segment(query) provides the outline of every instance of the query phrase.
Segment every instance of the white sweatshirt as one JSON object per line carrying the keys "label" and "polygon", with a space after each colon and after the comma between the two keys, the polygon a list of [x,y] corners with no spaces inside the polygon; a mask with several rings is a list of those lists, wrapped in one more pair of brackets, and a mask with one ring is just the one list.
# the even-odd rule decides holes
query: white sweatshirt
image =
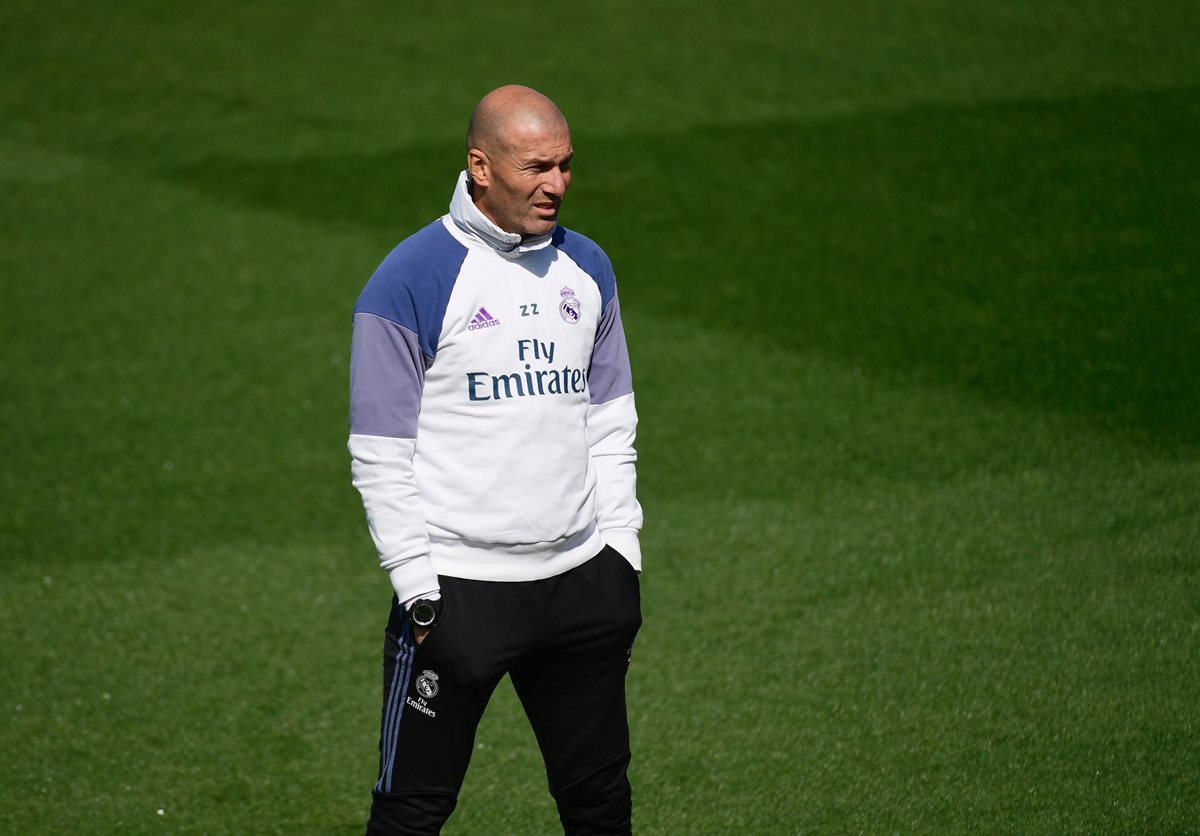
{"label": "white sweatshirt", "polygon": [[354,486],[360,491],[381,564],[402,602],[438,590],[437,574],[489,581],[528,581],[557,575],[585,562],[608,543],[639,571],[642,512],[636,499],[634,442],[637,420],[627,351],[611,262],[595,242],[559,226],[550,234],[526,241],[495,226],[473,204],[462,172],[448,214],[402,242],[385,259],[368,282],[355,307],[350,376],[350,448]]}

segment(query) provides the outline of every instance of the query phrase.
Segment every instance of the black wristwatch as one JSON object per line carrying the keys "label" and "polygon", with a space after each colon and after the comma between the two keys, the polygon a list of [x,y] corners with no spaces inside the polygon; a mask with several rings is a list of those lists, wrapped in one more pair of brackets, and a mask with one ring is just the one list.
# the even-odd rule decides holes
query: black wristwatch
{"label": "black wristwatch", "polygon": [[436,627],[440,619],[442,604],[440,599],[428,599],[422,598],[413,602],[408,611],[408,618],[413,627],[423,629],[430,630]]}

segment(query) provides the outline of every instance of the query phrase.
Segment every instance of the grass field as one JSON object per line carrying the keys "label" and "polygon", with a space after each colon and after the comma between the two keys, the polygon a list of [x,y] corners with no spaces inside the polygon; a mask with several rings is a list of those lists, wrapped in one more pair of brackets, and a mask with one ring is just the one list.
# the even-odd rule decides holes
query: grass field
{"label": "grass field", "polygon": [[[1200,119],[1200,12],[1194,4],[1097,2],[603,3],[577,9],[365,3],[8,3],[0,12],[0,834],[349,834],[361,832],[377,757],[379,652],[390,587],[376,563],[345,453],[349,310],[368,275],[398,240],[446,210],[469,109],[491,87],[518,80],[554,96],[571,121],[578,158],[562,221],[602,242],[616,265],[641,417],[645,624],[630,673],[636,830],[656,834],[1194,832],[1200,828]],[[532,735],[507,683],[491,704],[450,834],[553,834],[558,826]]]}

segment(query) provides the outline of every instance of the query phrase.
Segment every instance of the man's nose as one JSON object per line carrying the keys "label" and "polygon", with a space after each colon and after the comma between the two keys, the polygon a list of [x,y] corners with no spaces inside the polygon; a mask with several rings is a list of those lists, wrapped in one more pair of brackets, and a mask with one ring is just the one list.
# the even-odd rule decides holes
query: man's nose
{"label": "man's nose", "polygon": [[543,182],[543,189],[548,195],[560,197],[565,193],[569,181],[567,176],[560,167],[556,167],[549,170]]}

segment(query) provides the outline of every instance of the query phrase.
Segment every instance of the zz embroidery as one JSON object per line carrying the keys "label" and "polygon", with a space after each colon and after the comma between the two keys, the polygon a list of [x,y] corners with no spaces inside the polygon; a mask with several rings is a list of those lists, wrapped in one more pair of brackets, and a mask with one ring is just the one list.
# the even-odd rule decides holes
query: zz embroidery
{"label": "zz embroidery", "polygon": [[539,315],[538,303],[520,304],[521,312],[521,316],[523,317]]}

